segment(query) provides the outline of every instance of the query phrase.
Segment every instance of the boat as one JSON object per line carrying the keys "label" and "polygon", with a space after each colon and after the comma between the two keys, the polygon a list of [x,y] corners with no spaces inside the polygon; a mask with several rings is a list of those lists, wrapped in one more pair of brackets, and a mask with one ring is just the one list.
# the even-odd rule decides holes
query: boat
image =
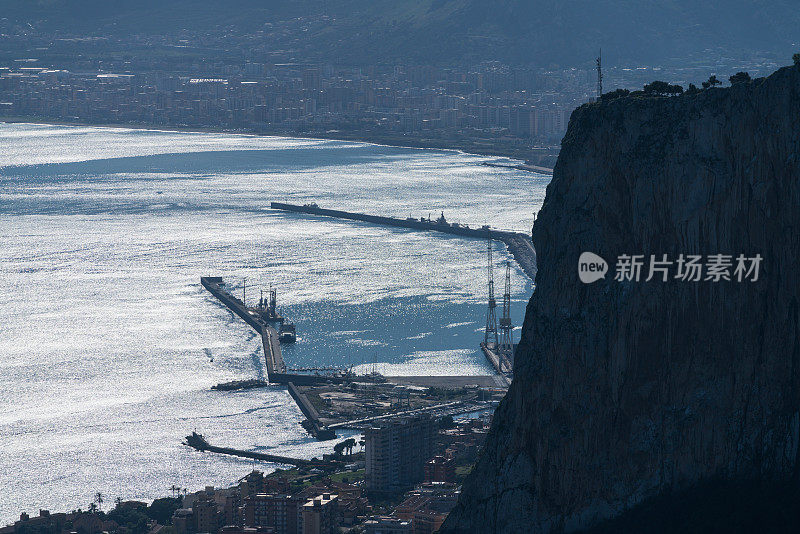
{"label": "boat", "polygon": [[296,333],[295,324],[287,322],[282,322],[280,326],[278,338],[280,343],[292,343],[296,342]]}

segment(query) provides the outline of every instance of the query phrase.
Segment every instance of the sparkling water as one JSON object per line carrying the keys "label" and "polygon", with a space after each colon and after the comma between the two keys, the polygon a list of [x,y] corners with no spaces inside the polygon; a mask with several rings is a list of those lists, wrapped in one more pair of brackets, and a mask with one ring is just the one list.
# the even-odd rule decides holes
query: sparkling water
{"label": "sparkling water", "polygon": [[[331,450],[332,442],[318,443],[299,426],[302,416],[283,387],[220,393],[209,387],[228,380],[264,377],[265,369],[259,336],[199,286],[200,275],[222,275],[240,298],[245,282],[251,305],[272,285],[278,290],[278,311],[297,324],[298,344],[284,347],[284,359],[293,367],[337,366],[396,375],[491,373],[478,348],[486,312],[486,242],[319,217],[273,212],[268,205],[273,200],[402,217],[446,214],[448,220],[528,232],[543,199],[549,177],[480,165],[486,158],[451,151],[423,150],[338,141],[0,123],[0,468],[0,524],[12,521],[23,511],[85,509],[97,491],[107,498],[148,499],[169,495],[172,484],[194,491],[208,485],[229,486],[254,466],[250,460],[196,452],[180,443],[195,428],[215,444],[310,458]],[[512,320],[519,326],[533,285],[512,261]],[[496,291],[501,295],[507,254],[501,244],[494,244]]]}

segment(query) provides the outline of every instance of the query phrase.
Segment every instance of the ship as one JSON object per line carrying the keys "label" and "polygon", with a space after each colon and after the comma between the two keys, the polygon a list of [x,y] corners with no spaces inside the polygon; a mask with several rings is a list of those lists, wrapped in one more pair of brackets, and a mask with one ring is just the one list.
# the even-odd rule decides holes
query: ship
{"label": "ship", "polygon": [[296,342],[296,333],[295,324],[287,322],[283,322],[280,326],[278,333],[279,343],[292,343]]}

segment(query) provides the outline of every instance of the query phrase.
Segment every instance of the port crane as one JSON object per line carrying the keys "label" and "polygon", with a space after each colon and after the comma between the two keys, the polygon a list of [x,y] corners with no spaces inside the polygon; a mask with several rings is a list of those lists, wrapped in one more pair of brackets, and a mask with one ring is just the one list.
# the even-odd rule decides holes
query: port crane
{"label": "port crane", "polygon": [[[488,347],[498,347],[498,337],[496,313],[496,302],[494,294],[493,264],[492,257],[492,243],[491,234],[489,231],[487,240],[488,254],[488,273],[489,295],[486,326],[485,329],[484,344]],[[490,345],[490,338],[493,338],[493,345]]]}
{"label": "port crane", "polygon": [[502,316],[499,322],[500,326],[500,342],[498,352],[511,360],[513,357],[513,328],[510,315],[510,262],[506,260],[505,285],[503,299],[503,307]]}

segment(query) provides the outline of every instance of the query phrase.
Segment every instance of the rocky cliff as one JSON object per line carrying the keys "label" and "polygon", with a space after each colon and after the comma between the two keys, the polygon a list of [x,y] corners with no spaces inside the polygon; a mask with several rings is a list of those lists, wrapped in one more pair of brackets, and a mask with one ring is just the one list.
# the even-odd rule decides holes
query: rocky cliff
{"label": "rocky cliff", "polygon": [[[546,199],[532,232],[539,262],[535,292],[527,308],[514,382],[498,410],[483,454],[464,486],[462,497],[443,528],[443,532],[572,532],[614,516],[648,498],[711,480],[797,480],[799,464],[800,390],[800,66],[783,68],[767,78],[675,97],[627,97],[582,106],[573,113]],[[647,283],[650,254],[676,261],[680,254],[717,255],[729,255],[762,256],[758,281],[681,281],[675,264],[665,283],[659,274]],[[578,258],[588,250],[608,260],[610,274],[589,285],[578,280]],[[646,256],[640,280],[615,281],[616,258],[625,254]]]}

